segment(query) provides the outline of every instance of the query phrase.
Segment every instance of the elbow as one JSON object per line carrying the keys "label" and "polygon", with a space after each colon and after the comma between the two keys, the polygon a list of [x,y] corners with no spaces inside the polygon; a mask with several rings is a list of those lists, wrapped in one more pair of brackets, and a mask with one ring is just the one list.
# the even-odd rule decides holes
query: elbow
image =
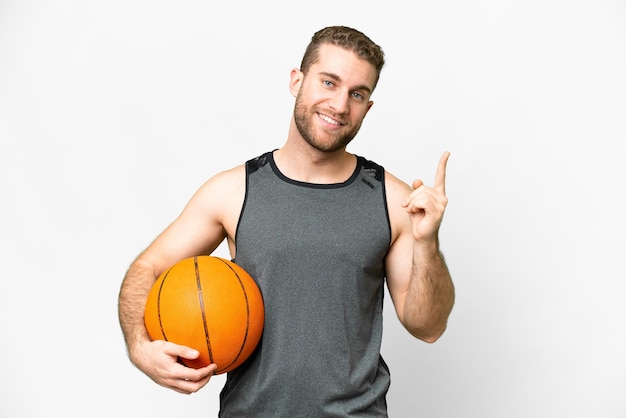
{"label": "elbow", "polygon": [[422,342],[423,341],[429,344],[432,344],[439,340],[442,335],[444,334],[446,327],[444,326],[441,330],[436,332],[432,332],[420,338]]}
{"label": "elbow", "polygon": [[437,341],[443,335],[447,328],[448,320],[452,310],[454,299],[453,297],[443,306],[439,306],[433,309],[425,310],[409,310],[405,309],[404,315],[400,317],[401,322],[410,334],[416,338],[427,343],[431,344]]}
{"label": "elbow", "polygon": [[441,325],[429,327],[410,327],[405,324],[405,327],[410,334],[414,337],[420,340],[429,344],[432,344],[439,340],[444,333],[447,327],[447,321]]}

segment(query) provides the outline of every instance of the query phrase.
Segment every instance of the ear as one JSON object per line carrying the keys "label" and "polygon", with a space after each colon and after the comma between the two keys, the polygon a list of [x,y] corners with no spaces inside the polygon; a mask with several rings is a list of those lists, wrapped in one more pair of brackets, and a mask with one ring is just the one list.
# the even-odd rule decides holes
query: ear
{"label": "ear", "polygon": [[367,105],[366,113],[364,114],[367,114],[373,105],[374,103],[373,101],[369,101]]}
{"label": "ear", "polygon": [[299,69],[295,68],[291,70],[289,87],[291,94],[295,97],[296,97],[300,88],[304,75]]}

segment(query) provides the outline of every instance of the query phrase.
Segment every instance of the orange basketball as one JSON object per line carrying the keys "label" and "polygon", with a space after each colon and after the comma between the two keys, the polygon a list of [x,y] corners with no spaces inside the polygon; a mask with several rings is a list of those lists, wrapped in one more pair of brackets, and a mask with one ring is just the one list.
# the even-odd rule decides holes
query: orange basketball
{"label": "orange basketball", "polygon": [[215,362],[218,367],[215,373],[220,374],[233,370],[244,362],[252,353],[260,340],[264,323],[264,307],[261,292],[251,276],[239,266],[230,261],[215,256],[197,256],[182,260],[163,273],[154,284],[147,298],[144,316],[145,325],[152,340],[164,340],[194,348],[201,352],[196,360],[180,359],[187,367],[200,368]]}

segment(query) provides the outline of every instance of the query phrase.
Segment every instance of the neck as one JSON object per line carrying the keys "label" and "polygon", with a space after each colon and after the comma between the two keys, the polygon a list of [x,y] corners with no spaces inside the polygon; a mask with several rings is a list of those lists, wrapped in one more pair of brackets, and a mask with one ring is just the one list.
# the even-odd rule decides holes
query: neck
{"label": "neck", "polygon": [[356,157],[352,154],[347,152],[345,148],[332,152],[320,151],[310,146],[299,134],[292,123],[289,136],[284,146],[274,152],[274,159],[278,168],[287,177],[297,181],[319,184],[332,184],[344,182],[352,175],[356,166]]}

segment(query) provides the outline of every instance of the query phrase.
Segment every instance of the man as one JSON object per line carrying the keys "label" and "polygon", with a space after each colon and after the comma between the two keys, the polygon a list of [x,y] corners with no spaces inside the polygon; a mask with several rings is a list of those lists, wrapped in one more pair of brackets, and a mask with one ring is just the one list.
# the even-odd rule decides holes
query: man
{"label": "man", "polygon": [[414,337],[432,343],[443,334],[454,302],[454,287],[439,248],[438,232],[446,205],[445,170],[449,153],[444,153],[438,165],[434,187],[427,187],[418,179],[410,187],[374,163],[346,151],[346,146],[355,137],[368,110],[385,59],[382,50],[361,32],[345,27],[328,27],[315,33],[306,51],[300,69],[291,70],[290,89],[297,101],[285,146],[214,176],[197,191],[180,214],[131,265],[122,284],[119,299],[119,314],[131,361],[158,384],[183,393],[194,393],[206,385],[216,368],[213,364],[199,370],[183,367],[176,359],[197,357],[197,350],[163,341],[150,341],[143,322],[143,310],[149,289],[160,274],[177,261],[194,255],[209,254],[226,238],[232,258],[255,278],[263,294],[266,312],[263,339],[251,358],[228,376],[220,397],[220,416],[268,417],[387,416],[385,398],[390,382],[390,374],[381,356],[383,286],[385,279],[399,320]]}

